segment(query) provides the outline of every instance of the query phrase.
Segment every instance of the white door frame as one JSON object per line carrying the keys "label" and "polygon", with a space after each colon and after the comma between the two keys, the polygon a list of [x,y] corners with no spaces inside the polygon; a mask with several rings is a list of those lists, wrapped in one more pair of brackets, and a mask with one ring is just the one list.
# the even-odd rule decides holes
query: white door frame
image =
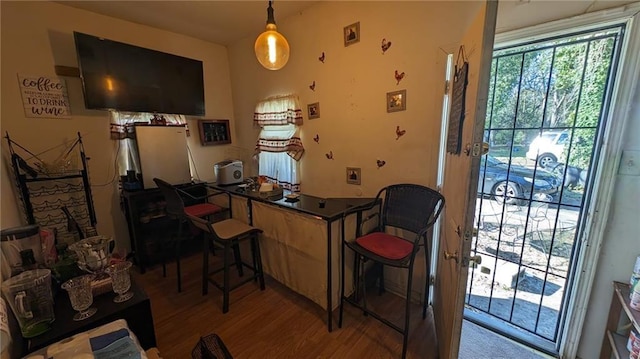
{"label": "white door frame", "polygon": [[600,162],[594,177],[591,201],[588,208],[584,230],[580,239],[583,250],[578,254],[575,278],[571,289],[574,293],[570,297],[565,320],[572,325],[565,325],[559,336],[561,345],[559,351],[561,358],[575,358],[578,348],[590,297],[611,204],[617,171],[622,153],[624,131],[627,125],[634,94],[635,81],[640,77],[640,64],[635,57],[640,53],[640,3],[634,3],[621,7],[600,11],[495,35],[495,48],[501,48],[565,33],[569,30],[576,31],[595,29],[609,25],[626,24],[625,34],[620,55],[620,61],[612,94],[610,108],[601,149]]}

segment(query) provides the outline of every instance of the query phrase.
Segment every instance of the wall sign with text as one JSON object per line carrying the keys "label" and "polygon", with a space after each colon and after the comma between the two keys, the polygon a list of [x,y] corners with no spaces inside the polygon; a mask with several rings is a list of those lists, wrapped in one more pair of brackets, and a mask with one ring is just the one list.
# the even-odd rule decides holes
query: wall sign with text
{"label": "wall sign with text", "polygon": [[29,117],[50,118],[67,118],[71,116],[71,113],[65,80],[56,77],[36,76],[30,76],[18,74],[18,78],[22,97],[25,116]]}

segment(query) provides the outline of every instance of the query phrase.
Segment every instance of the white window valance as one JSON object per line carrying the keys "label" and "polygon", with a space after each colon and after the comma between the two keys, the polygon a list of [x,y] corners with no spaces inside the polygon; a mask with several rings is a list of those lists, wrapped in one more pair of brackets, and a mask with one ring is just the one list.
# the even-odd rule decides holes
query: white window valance
{"label": "white window valance", "polygon": [[254,112],[254,124],[263,127],[269,125],[284,125],[291,124],[301,126],[303,123],[302,111],[300,107],[298,97],[295,95],[288,95],[284,96],[281,96],[269,98],[258,103]]}
{"label": "white window valance", "polygon": [[256,145],[256,153],[265,152],[285,152],[292,158],[298,162],[304,152],[304,147],[298,133],[298,127],[291,125],[285,126],[264,126],[260,132],[260,136]]}

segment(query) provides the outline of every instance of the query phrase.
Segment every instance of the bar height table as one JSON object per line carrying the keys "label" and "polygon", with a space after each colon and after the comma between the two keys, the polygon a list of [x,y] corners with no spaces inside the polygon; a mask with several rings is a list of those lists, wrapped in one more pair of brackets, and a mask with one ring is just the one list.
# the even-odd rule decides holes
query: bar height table
{"label": "bar height table", "polygon": [[362,216],[362,211],[374,204],[376,198],[322,198],[310,195],[300,194],[295,200],[291,200],[284,198],[275,200],[271,200],[260,196],[259,192],[255,191],[248,191],[246,187],[238,185],[223,186],[210,183],[206,185],[213,190],[226,192],[232,195],[243,197],[248,200],[248,204],[249,224],[253,224],[252,201],[256,201],[275,206],[282,209],[289,210],[314,216],[325,221],[327,228],[327,256],[326,260],[327,280],[327,306],[326,310],[328,331],[331,332],[333,323],[332,312],[333,303],[332,298],[333,287],[332,282],[332,223],[337,220],[343,219],[346,213],[356,213],[356,226],[359,227]]}

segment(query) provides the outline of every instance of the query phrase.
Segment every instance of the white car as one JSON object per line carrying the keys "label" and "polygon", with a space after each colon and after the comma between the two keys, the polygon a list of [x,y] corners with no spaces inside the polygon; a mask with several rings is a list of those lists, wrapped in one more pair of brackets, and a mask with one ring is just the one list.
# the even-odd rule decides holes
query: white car
{"label": "white car", "polygon": [[529,146],[529,149],[526,154],[527,158],[535,161],[537,159],[538,166],[545,168],[551,163],[560,162],[558,161],[564,157],[564,149],[566,144],[569,140],[569,132],[564,130],[552,130],[543,132],[534,139]]}

